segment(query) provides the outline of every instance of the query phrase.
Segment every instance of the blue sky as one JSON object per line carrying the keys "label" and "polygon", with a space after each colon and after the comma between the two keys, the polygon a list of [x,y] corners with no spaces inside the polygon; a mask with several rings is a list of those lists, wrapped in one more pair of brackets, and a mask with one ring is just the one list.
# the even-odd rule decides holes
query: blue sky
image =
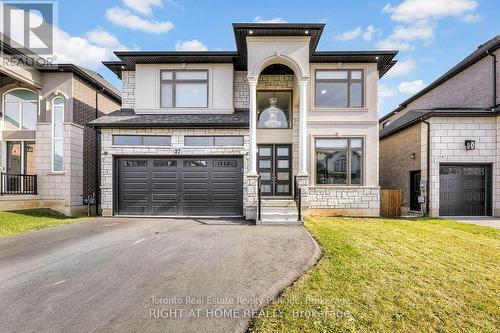
{"label": "blue sky", "polygon": [[500,32],[500,1],[486,0],[410,0],[334,1],[330,0],[308,1],[259,1],[142,0],[88,0],[84,1],[60,0],[58,4],[59,49],[58,60],[74,62],[96,69],[106,78],[118,86],[122,85],[110,71],[99,65],[100,60],[113,59],[112,51],[116,49],[161,50],[190,49],[236,50],[231,24],[233,22],[275,21],[284,22],[325,22],[326,26],[318,50],[353,50],[400,49],[397,58],[401,64],[380,81],[380,94],[379,113],[381,117],[393,109],[401,102],[445,72],[481,44]]}

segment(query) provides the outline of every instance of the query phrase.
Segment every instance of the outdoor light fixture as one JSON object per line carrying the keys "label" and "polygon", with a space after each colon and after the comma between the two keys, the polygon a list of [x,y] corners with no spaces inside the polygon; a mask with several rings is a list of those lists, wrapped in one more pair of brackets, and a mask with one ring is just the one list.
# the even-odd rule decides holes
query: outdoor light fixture
{"label": "outdoor light fixture", "polygon": [[306,35],[310,33],[309,32],[307,29],[305,32]]}
{"label": "outdoor light fixture", "polygon": [[251,30],[250,29],[249,34],[253,34],[253,31]]}
{"label": "outdoor light fixture", "polygon": [[416,153],[411,153],[410,158],[410,159],[415,160],[416,156]]}
{"label": "outdoor light fixture", "polygon": [[125,69],[125,66],[123,65],[120,66],[121,69]]}

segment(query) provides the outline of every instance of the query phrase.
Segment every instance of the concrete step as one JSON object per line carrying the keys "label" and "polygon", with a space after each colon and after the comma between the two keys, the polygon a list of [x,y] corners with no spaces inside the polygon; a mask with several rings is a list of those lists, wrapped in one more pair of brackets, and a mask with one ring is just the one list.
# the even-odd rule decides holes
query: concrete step
{"label": "concrete step", "polygon": [[279,199],[263,199],[262,202],[262,207],[296,207],[296,205],[293,199],[285,199],[287,200]]}
{"label": "concrete step", "polygon": [[293,206],[294,207],[278,207],[272,206],[270,207],[262,207],[262,212],[280,212],[278,213],[284,212],[297,213],[297,207]]}
{"label": "concrete step", "polygon": [[281,220],[279,219],[290,220],[296,220],[298,219],[298,215],[296,214],[291,214],[281,213],[283,214],[277,213],[264,213],[263,212],[262,217],[263,220],[276,219]]}
{"label": "concrete step", "polygon": [[294,220],[276,219],[264,219],[262,220],[257,222],[258,225],[288,225],[290,226],[301,225],[304,223],[301,221]]}

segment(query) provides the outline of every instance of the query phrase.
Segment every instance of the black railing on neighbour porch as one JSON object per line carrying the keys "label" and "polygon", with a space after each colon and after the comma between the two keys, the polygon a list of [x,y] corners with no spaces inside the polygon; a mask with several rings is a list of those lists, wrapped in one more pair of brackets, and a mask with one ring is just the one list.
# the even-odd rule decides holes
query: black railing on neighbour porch
{"label": "black railing on neighbour porch", "polygon": [[37,195],[37,175],[17,174],[1,173],[0,184],[0,195],[10,194],[14,194]]}
{"label": "black railing on neighbour porch", "polygon": [[301,189],[297,181],[297,176],[294,176],[294,200],[296,204],[298,212],[298,221],[302,221],[301,204]]}
{"label": "black railing on neighbour porch", "polygon": [[258,185],[258,189],[257,187],[258,193],[258,216],[257,221],[261,221],[262,205],[261,188],[261,178],[259,173],[258,177],[258,181],[257,179]]}

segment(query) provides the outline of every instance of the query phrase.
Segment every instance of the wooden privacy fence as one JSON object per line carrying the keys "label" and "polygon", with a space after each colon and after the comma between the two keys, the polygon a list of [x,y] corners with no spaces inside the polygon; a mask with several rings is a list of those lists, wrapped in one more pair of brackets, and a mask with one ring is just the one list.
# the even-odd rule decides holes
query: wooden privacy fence
{"label": "wooden privacy fence", "polygon": [[387,218],[396,218],[401,216],[401,191],[397,189],[382,189],[380,197],[381,202],[380,203],[380,216]]}

